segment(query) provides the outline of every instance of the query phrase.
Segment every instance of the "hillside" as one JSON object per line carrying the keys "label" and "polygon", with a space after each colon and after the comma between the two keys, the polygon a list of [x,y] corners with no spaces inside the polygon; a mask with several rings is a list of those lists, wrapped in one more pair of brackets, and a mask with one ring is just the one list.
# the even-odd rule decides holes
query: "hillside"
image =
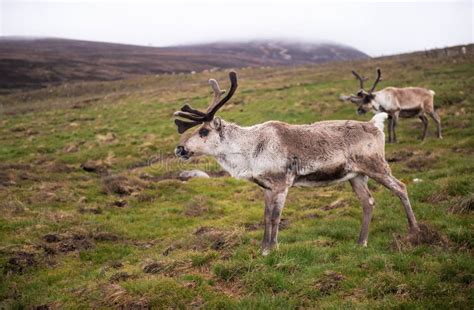
{"label": "hillside", "polygon": [[[420,143],[421,125],[420,119],[401,119],[397,129],[399,143],[386,145],[386,156],[396,177],[406,183],[415,214],[427,233],[419,240],[406,239],[407,223],[400,201],[380,185],[369,182],[376,203],[367,249],[356,245],[362,214],[361,208],[348,183],[326,188],[291,188],[284,211],[279,250],[266,257],[260,256],[259,247],[262,236],[263,194],[259,186],[226,176],[212,159],[205,157],[182,163],[172,153],[179,139],[171,114],[186,102],[199,109],[208,105],[211,95],[207,79],[216,78],[227,89],[227,70],[177,75],[143,76],[115,81],[69,83],[0,97],[2,105],[0,128],[0,308],[15,309],[203,308],[208,309],[388,309],[474,309],[473,221],[474,163],[474,59],[472,54],[441,57],[416,53],[409,55],[285,68],[247,68],[238,70],[239,88],[234,97],[218,114],[224,119],[246,126],[270,120],[279,120],[295,124],[334,119],[369,119],[371,115],[357,116],[354,105],[339,102],[339,95],[356,91],[359,86],[349,71],[353,70],[372,78],[378,65],[384,76],[379,87],[415,85],[436,90],[435,104],[443,124],[443,140],[436,139],[434,125],[430,122],[427,141]],[[179,171],[196,167],[209,172],[213,178],[182,181],[177,178]]]}
{"label": "hillside", "polygon": [[367,58],[365,54],[352,48],[334,44],[318,44],[265,41],[205,44],[161,48],[61,39],[14,39],[6,37],[0,40],[0,92],[4,93],[17,89],[40,88],[47,85],[78,81],[96,81],[124,79],[135,75],[173,73],[209,70],[220,68],[232,68],[270,66],[288,66],[354,59]]}

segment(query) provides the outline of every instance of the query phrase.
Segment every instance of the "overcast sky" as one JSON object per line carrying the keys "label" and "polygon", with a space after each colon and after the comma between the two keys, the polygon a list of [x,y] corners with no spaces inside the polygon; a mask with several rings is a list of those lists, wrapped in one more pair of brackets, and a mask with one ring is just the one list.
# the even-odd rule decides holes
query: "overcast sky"
{"label": "overcast sky", "polygon": [[310,41],[334,41],[355,47],[373,56],[384,55],[473,42],[473,0],[447,1],[344,1],[246,0],[234,1],[168,0],[160,1],[128,0],[54,0],[50,1],[36,0],[0,0],[0,36],[46,36],[159,46],[226,40],[269,38],[283,38]]}

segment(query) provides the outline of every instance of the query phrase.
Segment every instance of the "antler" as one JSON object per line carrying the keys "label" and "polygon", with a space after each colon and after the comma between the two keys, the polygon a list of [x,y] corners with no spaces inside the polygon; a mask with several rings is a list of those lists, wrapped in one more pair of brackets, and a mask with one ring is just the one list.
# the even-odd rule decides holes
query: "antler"
{"label": "antler", "polygon": [[357,73],[353,70],[352,73],[359,81],[361,90],[362,89],[364,89],[363,83],[368,79],[364,77],[362,77]]}
{"label": "antler", "polygon": [[377,68],[377,76],[375,81],[372,87],[369,92],[370,93],[372,93],[375,89],[378,83],[381,79],[381,69],[379,68]]}
{"label": "antler", "polygon": [[209,112],[211,107],[215,106],[219,101],[221,97],[226,91],[227,90],[221,90],[217,81],[218,80],[213,79],[209,79],[209,83],[214,93],[214,97],[213,101],[209,107],[207,111],[208,112]]}
{"label": "antler", "polygon": [[221,99],[221,97],[225,92],[225,90],[221,90],[218,83],[215,79],[210,79],[209,82],[212,88],[214,93],[214,97],[213,101],[205,113],[198,110],[191,108],[187,103],[182,107],[180,111],[175,112],[174,115],[175,116],[183,118],[190,120],[190,122],[177,119],[174,121],[178,128],[178,132],[181,134],[187,130],[204,122],[209,121],[213,119],[215,114],[225,103],[231,99],[237,88],[237,74],[233,71],[229,72],[229,77],[231,84],[231,86],[229,91],[224,98]]}

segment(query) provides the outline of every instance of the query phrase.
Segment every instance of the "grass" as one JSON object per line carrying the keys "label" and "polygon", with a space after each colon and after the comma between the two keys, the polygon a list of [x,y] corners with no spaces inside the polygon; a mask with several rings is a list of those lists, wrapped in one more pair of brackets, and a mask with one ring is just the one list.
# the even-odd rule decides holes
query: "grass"
{"label": "grass", "polygon": [[[274,309],[279,308],[473,308],[473,217],[472,213],[474,134],[474,58],[425,58],[421,56],[403,56],[309,67],[245,69],[238,70],[241,85],[232,103],[227,105],[220,114],[224,119],[247,125],[273,119],[296,123],[306,123],[329,119],[370,119],[355,115],[355,107],[338,101],[339,94],[354,92],[357,85],[349,71],[354,68],[367,75],[380,65],[385,76],[379,87],[415,85],[436,90],[435,101],[443,123],[444,140],[436,140],[434,124],[430,121],[429,138],[420,144],[421,122],[417,119],[403,119],[398,128],[399,143],[385,147],[394,175],[407,184],[415,215],[438,237],[447,240],[446,244],[424,242],[415,246],[403,246],[407,225],[400,202],[380,185],[370,183],[376,202],[367,249],[355,244],[360,227],[361,209],[348,184],[325,188],[291,188],[283,215],[285,225],[280,234],[280,249],[265,258],[258,253],[262,235],[263,197],[257,185],[223,176],[204,180],[178,181],[175,176],[183,169],[197,168],[216,173],[221,170],[211,158],[200,158],[184,164],[173,157],[172,152],[179,138],[172,122],[172,113],[186,101],[197,107],[205,107],[210,99],[206,74],[148,77],[112,82],[71,84],[1,97],[3,115],[0,121],[0,307],[17,309],[45,305],[54,308],[109,308],[113,307]],[[80,167],[87,161],[97,168],[94,173],[85,171]],[[216,72],[217,77],[224,83],[226,72]]]}

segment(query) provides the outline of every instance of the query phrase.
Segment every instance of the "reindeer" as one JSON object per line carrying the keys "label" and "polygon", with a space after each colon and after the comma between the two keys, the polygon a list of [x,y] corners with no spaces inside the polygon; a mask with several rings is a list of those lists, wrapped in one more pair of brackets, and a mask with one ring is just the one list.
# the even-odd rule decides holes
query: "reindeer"
{"label": "reindeer", "polygon": [[439,115],[435,112],[433,103],[435,92],[424,88],[414,87],[399,88],[391,87],[387,87],[379,91],[375,92],[374,91],[378,83],[381,79],[381,71],[378,67],[376,80],[368,92],[364,88],[364,83],[367,79],[362,77],[353,70],[352,73],[358,80],[360,84],[360,89],[356,95],[345,96],[341,96],[341,100],[353,102],[358,106],[357,111],[359,115],[371,110],[375,113],[386,112],[389,116],[389,125],[388,132],[389,136],[388,143],[397,142],[395,130],[399,117],[405,118],[409,118],[418,116],[423,124],[423,133],[421,138],[422,142],[427,137],[428,119],[425,114],[428,114],[435,122],[437,126],[437,134],[439,139],[442,139],[441,130],[441,123]]}
{"label": "reindeer", "polygon": [[375,115],[371,121],[365,122],[346,120],[318,122],[306,125],[292,125],[277,121],[271,121],[247,127],[242,127],[215,117],[216,112],[232,97],[237,87],[237,77],[235,72],[229,72],[231,86],[225,97],[221,98],[224,93],[214,79],[208,80],[214,92],[214,99],[206,112],[199,111],[186,104],[178,111],[174,113],[175,121],[180,135],[192,127],[201,126],[190,135],[183,135],[174,153],[179,157],[185,159],[198,155],[209,155],[214,157],[220,165],[234,177],[251,181],[263,189],[265,206],[264,217],[265,228],[261,248],[262,254],[266,255],[274,248],[278,247],[277,237],[281,214],[290,186],[326,186],[345,181],[349,181],[363,208],[363,218],[358,243],[363,246],[367,246],[369,224],[374,206],[374,200],[367,185],[368,177],[386,187],[400,199],[406,213],[410,233],[417,233],[419,229],[409,199],[405,185],[393,176],[384,155],[384,141],[383,124],[387,116],[386,112]]}

